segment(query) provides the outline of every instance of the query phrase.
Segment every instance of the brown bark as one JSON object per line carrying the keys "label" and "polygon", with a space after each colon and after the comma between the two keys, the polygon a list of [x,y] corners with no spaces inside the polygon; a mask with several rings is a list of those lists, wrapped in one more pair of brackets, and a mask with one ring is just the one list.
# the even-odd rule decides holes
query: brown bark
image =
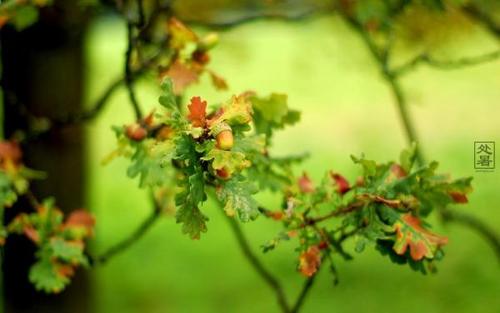
{"label": "brown bark", "polygon": [[[12,136],[17,130],[30,128],[30,115],[60,118],[77,111],[81,110],[84,76],[83,35],[84,29],[83,15],[76,1],[61,0],[52,8],[43,10],[39,22],[21,33],[5,26],[1,31],[1,46],[2,54],[5,119],[4,125],[6,138]],[[82,126],[73,126],[62,129],[56,129],[23,144],[24,160],[29,167],[45,171],[48,175],[47,179],[33,183],[31,190],[40,199],[51,196],[55,197],[58,205],[64,212],[84,206],[85,166],[85,144]],[[35,246],[22,236],[10,236],[6,242],[3,266],[3,289],[5,312],[90,312],[90,300],[89,279],[82,271],[78,272],[72,283],[61,295],[49,296],[35,290],[28,280],[28,270],[34,260]],[[21,211],[30,211],[29,205],[21,201],[15,207],[6,209],[6,222]]]}

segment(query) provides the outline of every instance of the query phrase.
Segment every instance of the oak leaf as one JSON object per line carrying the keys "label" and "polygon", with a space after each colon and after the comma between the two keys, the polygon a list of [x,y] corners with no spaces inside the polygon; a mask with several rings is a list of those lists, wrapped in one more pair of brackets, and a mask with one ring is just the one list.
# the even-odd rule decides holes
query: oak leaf
{"label": "oak leaf", "polygon": [[299,258],[299,269],[302,274],[308,277],[313,276],[317,271],[319,267],[321,262],[320,249],[318,246],[314,245],[309,247],[306,251],[302,252]]}
{"label": "oak leaf", "polygon": [[393,225],[396,232],[396,241],[393,248],[396,253],[400,255],[404,255],[409,247],[410,251],[410,255],[413,260],[417,261],[421,260],[425,257],[431,259],[433,258],[437,249],[446,244],[448,241],[447,237],[436,235],[423,227],[419,218],[408,213],[406,213]]}
{"label": "oak leaf", "polygon": [[192,97],[191,100],[189,107],[188,105],[189,113],[188,118],[191,122],[194,128],[195,127],[205,127],[206,125],[206,112],[207,102],[200,99],[202,98],[198,97]]}

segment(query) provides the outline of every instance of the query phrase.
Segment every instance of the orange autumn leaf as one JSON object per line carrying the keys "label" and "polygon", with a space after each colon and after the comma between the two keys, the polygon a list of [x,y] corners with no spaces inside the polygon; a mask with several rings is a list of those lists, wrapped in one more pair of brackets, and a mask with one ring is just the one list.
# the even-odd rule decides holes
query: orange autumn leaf
{"label": "orange autumn leaf", "polygon": [[299,188],[302,193],[310,193],[314,192],[314,187],[312,182],[306,173],[302,173],[304,174],[298,179],[298,184]]}
{"label": "orange autumn leaf", "polygon": [[194,127],[205,127],[206,125],[206,112],[207,102],[200,99],[202,98],[199,97],[192,97],[191,100],[189,107],[188,105],[189,113],[188,118],[191,122]]}
{"label": "orange autumn leaf", "polygon": [[195,33],[185,25],[179,20],[173,17],[168,20],[167,25],[167,32],[171,35],[170,42],[170,46],[175,49],[182,49],[187,43],[192,42],[196,42],[198,39]]}
{"label": "orange autumn leaf", "polygon": [[76,210],[71,213],[68,217],[66,221],[63,226],[64,229],[76,227],[84,228],[86,232],[86,235],[89,236],[92,234],[93,228],[95,224],[95,220],[93,216],[88,212],[83,210]]}
{"label": "orange autumn leaf", "polygon": [[315,245],[310,247],[304,252],[300,254],[299,261],[299,269],[302,274],[308,277],[313,276],[317,271],[321,263],[320,248]]}
{"label": "orange autumn leaf", "polygon": [[447,237],[436,235],[423,227],[419,218],[409,213],[405,213],[401,218],[394,226],[396,233],[396,240],[393,248],[396,253],[403,256],[409,248],[411,258],[416,261],[422,260],[424,257],[429,258],[433,258],[435,253],[438,248],[448,243]]}
{"label": "orange autumn leaf", "polygon": [[461,192],[451,191],[453,192],[449,192],[449,194],[455,203],[468,203],[468,199],[465,193]]}
{"label": "orange autumn leaf", "polygon": [[184,91],[186,87],[198,81],[199,71],[194,67],[183,63],[178,60],[176,60],[168,69],[164,74],[172,79],[173,87],[173,91],[175,95],[180,95]]}
{"label": "orange autumn leaf", "polygon": [[392,164],[390,169],[392,174],[397,178],[402,178],[407,176],[407,174],[403,167],[396,163]]}
{"label": "orange autumn leaf", "polygon": [[18,143],[11,141],[0,141],[0,165],[5,163],[6,162],[11,162],[15,165],[16,165],[20,164],[22,156],[22,153]]}

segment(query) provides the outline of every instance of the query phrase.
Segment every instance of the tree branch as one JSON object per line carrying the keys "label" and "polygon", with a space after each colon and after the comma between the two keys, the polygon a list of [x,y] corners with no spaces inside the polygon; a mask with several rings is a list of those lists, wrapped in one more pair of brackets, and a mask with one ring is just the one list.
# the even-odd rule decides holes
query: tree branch
{"label": "tree branch", "polygon": [[319,273],[314,273],[316,274],[306,279],[300,293],[299,294],[295,302],[295,303],[290,311],[290,313],[295,313],[299,312],[312,287],[318,274]]}
{"label": "tree branch", "polygon": [[152,227],[161,215],[161,208],[153,197],[153,202],[154,208],[150,215],[128,236],[119,242],[109,248],[103,253],[91,259],[91,264],[95,266],[104,264],[110,259],[116,255],[121,253],[131,246],[146,234],[148,230]]}
{"label": "tree branch", "polygon": [[422,54],[413,59],[407,63],[395,69],[391,70],[394,76],[401,76],[408,73],[409,71],[414,69],[418,65],[424,63],[436,68],[447,70],[459,69],[464,67],[477,65],[488,62],[494,61],[500,57],[500,50],[482,55],[471,57],[459,58],[461,59],[447,61],[441,60],[437,60],[433,58],[427,54]]}
{"label": "tree branch", "polygon": [[480,234],[490,245],[496,254],[499,262],[500,262],[500,237],[490,227],[474,216],[449,210],[444,210],[446,211],[441,211],[441,217],[445,223],[449,222],[453,222],[462,224],[474,230]]}
{"label": "tree branch", "polygon": [[[407,109],[407,102],[405,96],[394,72],[391,72],[388,66],[387,52],[380,52],[375,44],[366,32],[364,32],[362,26],[354,19],[344,14],[342,15],[348,23],[362,38],[380,67],[384,77],[388,83],[396,99],[399,114],[404,125],[406,136],[409,142],[419,142],[418,137]],[[444,221],[445,220],[458,222],[480,233],[490,244],[498,255],[500,255],[500,243],[495,231],[479,220],[475,217],[456,213],[452,213],[448,211],[438,211]],[[421,166],[426,162],[419,147],[416,152],[417,161]],[[498,51],[493,54],[482,58],[486,59],[497,58]],[[483,60],[469,60],[462,63],[472,64]],[[444,65],[441,62],[433,61],[434,64]]]}
{"label": "tree branch", "polygon": [[221,20],[221,19],[205,21],[185,19],[183,21],[193,26],[207,27],[219,31],[229,30],[235,27],[261,20],[276,20],[297,21],[301,21],[321,13],[328,13],[332,8],[322,8],[313,9],[315,8],[298,13],[292,14],[285,12],[286,13],[268,12],[254,12],[250,14],[245,14],[239,17],[227,20]]}
{"label": "tree branch", "polygon": [[272,288],[276,296],[281,309],[285,313],[289,313],[290,311],[283,288],[281,284],[264,266],[258,258],[253,252],[246,238],[237,221],[231,217],[227,217],[232,230],[236,237],[238,243],[243,253],[252,266],[266,283]]}
{"label": "tree branch", "polygon": [[479,9],[475,6],[473,4],[469,3],[469,4],[464,7],[463,6],[463,11],[469,16],[480,23],[491,33],[498,39],[500,39],[500,25],[497,24],[492,17],[488,15]]}
{"label": "tree branch", "polygon": [[[363,26],[353,18],[344,13],[342,15],[344,19],[353,30],[359,34],[378,65],[384,78],[389,85],[392,92],[396,100],[397,108],[405,131],[406,137],[409,143],[420,142],[416,131],[407,108],[407,101],[396,76],[393,72],[391,72],[388,66],[388,51],[380,51],[376,45],[370,37],[370,35],[363,30]],[[417,145],[416,156],[417,162],[421,165],[425,162],[420,147]]]}
{"label": "tree branch", "polygon": [[130,102],[134,110],[135,114],[137,120],[141,120],[143,116],[142,112],[139,105],[134,89],[132,76],[131,63],[131,58],[134,45],[133,28],[132,23],[128,22],[127,25],[127,35],[128,41],[127,48],[125,56],[125,83],[128,91]]}

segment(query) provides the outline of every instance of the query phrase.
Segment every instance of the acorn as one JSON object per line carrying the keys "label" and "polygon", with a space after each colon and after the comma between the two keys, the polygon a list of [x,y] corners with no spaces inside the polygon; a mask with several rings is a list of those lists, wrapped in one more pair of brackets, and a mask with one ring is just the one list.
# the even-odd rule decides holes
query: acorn
{"label": "acorn", "polygon": [[220,178],[224,180],[227,180],[231,178],[231,175],[225,167],[216,170],[216,175]]}
{"label": "acorn", "polygon": [[231,150],[234,144],[234,139],[231,127],[226,123],[224,122],[220,122],[212,131],[212,132],[215,136],[216,142],[216,147],[222,150]]}
{"label": "acorn", "polygon": [[218,43],[219,39],[219,37],[217,33],[216,33],[213,32],[208,34],[199,40],[198,45],[200,50],[205,51],[209,50],[214,47]]}
{"label": "acorn", "polygon": [[144,139],[147,135],[147,130],[137,123],[135,123],[128,126],[126,126],[125,132],[127,137],[132,140],[136,141],[140,141]]}

